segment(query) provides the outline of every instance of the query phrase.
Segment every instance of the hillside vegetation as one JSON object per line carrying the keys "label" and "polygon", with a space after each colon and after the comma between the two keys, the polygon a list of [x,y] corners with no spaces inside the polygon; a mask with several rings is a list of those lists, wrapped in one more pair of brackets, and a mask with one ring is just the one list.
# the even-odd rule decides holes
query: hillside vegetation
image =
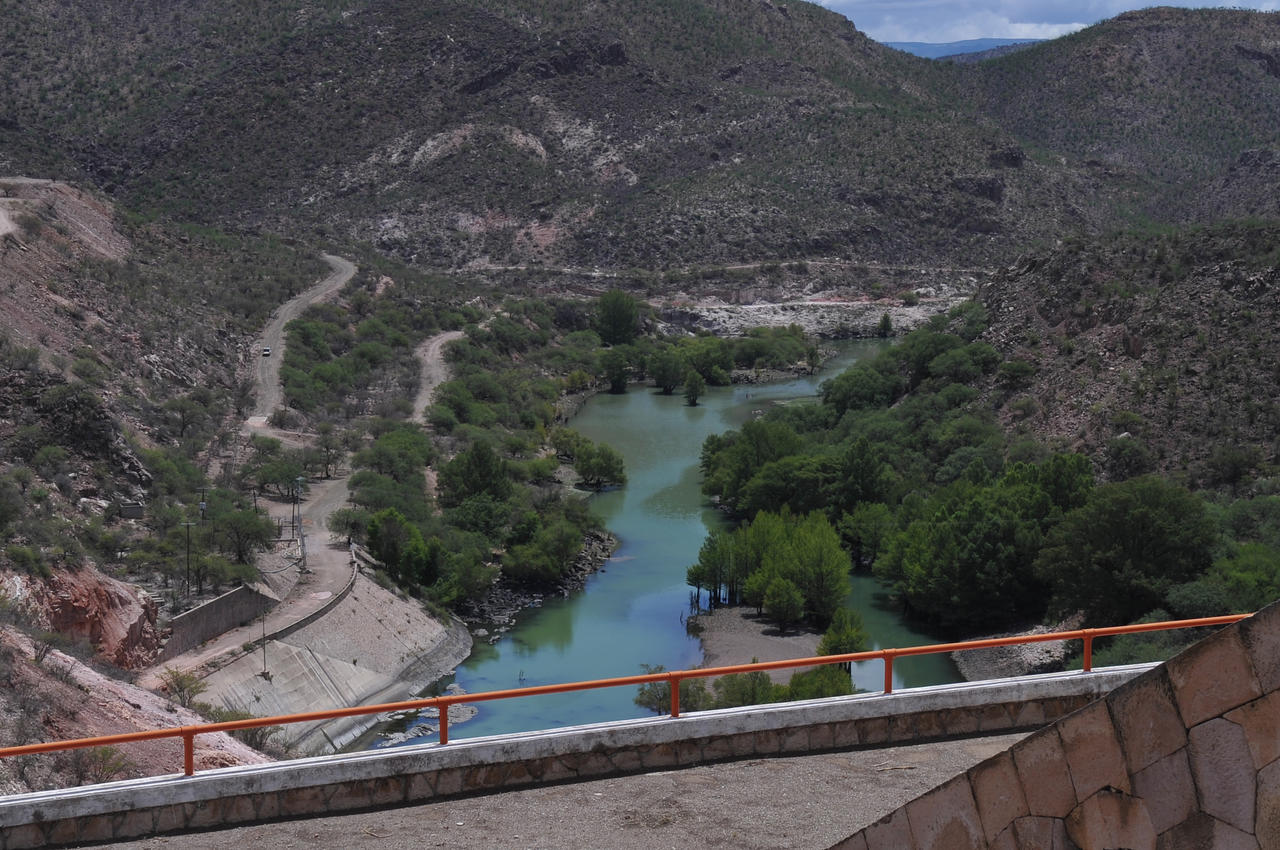
{"label": "hillside vegetation", "polygon": [[[964,68],[912,58],[869,41],[844,18],[813,5],[672,0],[591,5],[545,0],[309,4],[301,8],[241,0],[232,6],[186,1],[164,10],[115,1],[89,7],[14,3],[4,8],[0,70],[20,82],[0,94],[0,151],[15,170],[50,172],[93,182],[131,205],[201,222],[366,242],[420,265],[517,264],[666,268],[691,264],[830,256],[968,267],[1008,261],[1027,243],[1069,232],[1095,233],[1132,215],[1164,215],[1172,183],[1187,200],[1249,150],[1275,145],[1274,14],[1140,12],[997,61]],[[1190,202],[1178,204],[1178,215],[1199,215]],[[1234,215],[1262,199],[1241,198]]]}

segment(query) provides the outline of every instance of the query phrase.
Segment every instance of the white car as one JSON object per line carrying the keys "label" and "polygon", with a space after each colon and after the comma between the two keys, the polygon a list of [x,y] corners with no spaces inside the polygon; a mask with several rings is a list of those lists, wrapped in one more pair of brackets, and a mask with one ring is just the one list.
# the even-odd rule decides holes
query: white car
{"label": "white car", "polygon": [[261,355],[264,357],[269,357],[272,351],[270,347],[263,347],[261,350]]}

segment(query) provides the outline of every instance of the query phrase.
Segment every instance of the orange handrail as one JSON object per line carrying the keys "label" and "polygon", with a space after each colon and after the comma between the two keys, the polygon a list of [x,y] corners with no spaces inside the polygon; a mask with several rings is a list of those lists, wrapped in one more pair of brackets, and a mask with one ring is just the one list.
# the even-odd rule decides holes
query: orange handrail
{"label": "orange handrail", "polygon": [[892,666],[894,657],[954,652],[1049,641],[1083,639],[1083,673],[1092,671],[1092,641],[1097,637],[1229,624],[1253,615],[1236,614],[1215,617],[986,639],[745,664],[652,673],[597,680],[589,680],[469,694],[457,694],[390,703],[212,723],[0,748],[0,758],[158,739],[182,738],[184,753],[184,774],[194,775],[194,739],[196,735],[382,713],[408,711],[434,707],[439,709],[439,744],[448,745],[448,708],[452,705],[661,682],[671,685],[671,718],[680,717],[679,684],[685,679],[714,677],[731,674],[857,662],[881,659],[885,664],[885,694],[892,694]]}

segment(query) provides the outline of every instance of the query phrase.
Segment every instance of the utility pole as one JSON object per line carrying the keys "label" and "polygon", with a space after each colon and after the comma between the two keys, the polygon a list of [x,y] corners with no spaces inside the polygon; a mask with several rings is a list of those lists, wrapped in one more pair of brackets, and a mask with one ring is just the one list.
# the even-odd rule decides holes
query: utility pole
{"label": "utility pole", "polygon": [[305,535],[301,523],[300,492],[305,480],[301,475],[296,480],[295,499],[296,519],[297,525],[295,526],[300,545],[301,558],[299,572],[303,573],[307,572],[307,557],[306,552]]}
{"label": "utility pole", "polygon": [[181,524],[186,528],[186,563],[185,594],[190,596],[191,576],[191,545],[190,528],[197,523],[189,521],[185,521]]}

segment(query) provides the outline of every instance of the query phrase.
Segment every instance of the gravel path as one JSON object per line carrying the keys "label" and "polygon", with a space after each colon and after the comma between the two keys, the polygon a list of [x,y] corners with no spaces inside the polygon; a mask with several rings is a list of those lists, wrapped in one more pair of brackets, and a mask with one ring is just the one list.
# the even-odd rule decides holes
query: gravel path
{"label": "gravel path", "polygon": [[420,386],[414,402],[412,420],[422,422],[427,407],[431,402],[435,388],[449,379],[449,369],[444,359],[443,349],[449,342],[464,337],[463,331],[448,331],[429,338],[416,349],[415,355],[421,363]]}

